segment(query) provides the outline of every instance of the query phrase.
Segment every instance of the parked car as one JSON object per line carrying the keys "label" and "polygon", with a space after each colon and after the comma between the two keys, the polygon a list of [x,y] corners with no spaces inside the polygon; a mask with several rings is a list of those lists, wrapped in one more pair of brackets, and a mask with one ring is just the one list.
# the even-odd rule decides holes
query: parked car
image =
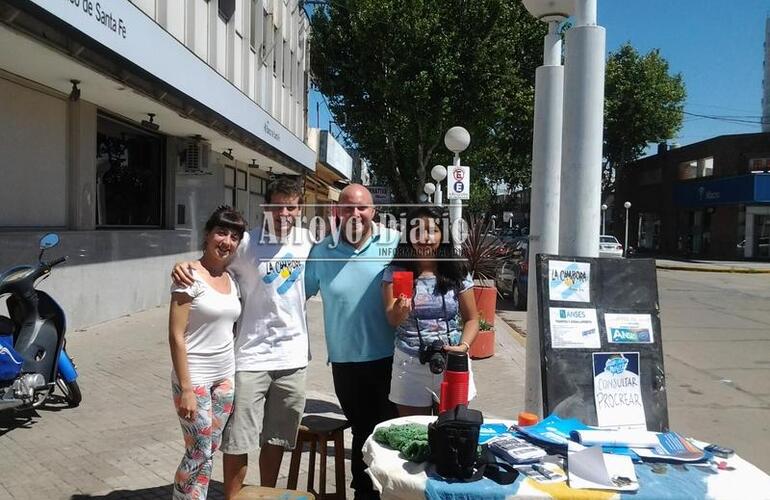
{"label": "parked car", "polygon": [[614,257],[618,258],[623,257],[623,247],[615,237],[610,235],[600,235],[599,252],[599,257]]}
{"label": "parked car", "polygon": [[503,296],[511,297],[515,309],[520,310],[525,310],[527,303],[528,272],[529,268],[528,245],[528,239],[520,237],[511,242],[512,249],[508,256],[504,261],[499,272],[496,282],[497,288]]}
{"label": "parked car", "polygon": [[[761,255],[767,255],[770,247],[770,237],[760,237],[758,240],[758,247]],[[736,245],[736,248],[740,249],[744,249],[746,244],[746,240],[745,239]]]}

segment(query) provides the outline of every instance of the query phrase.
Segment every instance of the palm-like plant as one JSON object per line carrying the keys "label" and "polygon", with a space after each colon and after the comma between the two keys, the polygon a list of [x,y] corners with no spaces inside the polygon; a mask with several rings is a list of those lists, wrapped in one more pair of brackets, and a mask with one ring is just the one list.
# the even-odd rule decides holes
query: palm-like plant
{"label": "palm-like plant", "polygon": [[495,278],[498,274],[508,250],[499,239],[490,233],[492,226],[491,221],[486,220],[482,217],[471,217],[466,237],[463,243],[463,254],[467,261],[468,267],[473,279],[480,281],[481,286],[493,287]]}

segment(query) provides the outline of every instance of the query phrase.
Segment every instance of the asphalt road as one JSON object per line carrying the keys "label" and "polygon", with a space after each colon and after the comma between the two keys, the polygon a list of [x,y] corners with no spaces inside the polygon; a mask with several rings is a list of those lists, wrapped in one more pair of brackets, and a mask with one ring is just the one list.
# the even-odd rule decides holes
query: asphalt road
{"label": "asphalt road", "polygon": [[658,278],[670,421],[671,427],[686,434],[736,449],[738,453],[765,471],[770,471],[770,327],[770,274],[759,275],[658,270]]}

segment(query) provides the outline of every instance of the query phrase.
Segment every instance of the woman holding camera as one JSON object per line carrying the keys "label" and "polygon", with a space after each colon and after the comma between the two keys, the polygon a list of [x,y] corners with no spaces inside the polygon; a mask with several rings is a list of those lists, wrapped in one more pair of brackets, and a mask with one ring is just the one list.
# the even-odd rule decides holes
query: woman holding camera
{"label": "woman holding camera", "polygon": [[[383,299],[389,324],[397,328],[390,395],[390,400],[396,404],[400,416],[415,415],[430,415],[433,407],[433,394],[439,394],[448,351],[467,353],[479,330],[479,318],[472,289],[474,283],[456,252],[448,217],[432,207],[424,206],[414,210],[407,216],[406,239],[398,246],[392,265],[383,273]],[[394,297],[394,278],[401,278],[403,271],[412,272],[411,298],[403,293]],[[469,400],[476,396],[472,373],[469,383]]]}

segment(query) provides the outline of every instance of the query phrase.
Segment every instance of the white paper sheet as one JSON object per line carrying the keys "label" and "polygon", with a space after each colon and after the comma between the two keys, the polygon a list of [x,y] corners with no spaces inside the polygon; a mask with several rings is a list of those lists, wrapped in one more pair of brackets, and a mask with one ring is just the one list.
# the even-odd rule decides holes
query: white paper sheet
{"label": "white paper sheet", "polygon": [[586,446],[602,445],[647,448],[654,448],[660,445],[657,433],[644,430],[596,430],[590,429],[574,431],[579,437],[580,443]]}
{"label": "white paper sheet", "polygon": [[640,383],[640,356],[638,352],[593,352],[594,394],[597,416],[598,426],[604,428],[632,428],[646,430],[646,423]]}
{"label": "white paper sheet", "polygon": [[590,275],[591,267],[590,263],[580,262],[572,262],[551,260],[548,267],[549,281],[549,297],[551,301],[586,302],[590,302]]}
{"label": "white paper sheet", "polygon": [[608,341],[610,343],[654,343],[654,335],[652,323],[652,316],[649,314],[623,314],[605,313],[604,318]]}
{"label": "white paper sheet", "polygon": [[598,328],[596,309],[578,308],[565,308],[551,307],[549,310],[550,322],[551,344],[553,348],[592,348],[597,349],[601,347],[601,340]]}
{"label": "white paper sheet", "polygon": [[[570,441],[568,451],[568,461],[569,487],[575,489],[606,489],[620,491],[636,491],[639,487],[632,460],[629,456],[605,454],[599,446],[586,448],[580,450]],[[612,479],[625,478],[629,480],[631,484],[619,485]]]}

